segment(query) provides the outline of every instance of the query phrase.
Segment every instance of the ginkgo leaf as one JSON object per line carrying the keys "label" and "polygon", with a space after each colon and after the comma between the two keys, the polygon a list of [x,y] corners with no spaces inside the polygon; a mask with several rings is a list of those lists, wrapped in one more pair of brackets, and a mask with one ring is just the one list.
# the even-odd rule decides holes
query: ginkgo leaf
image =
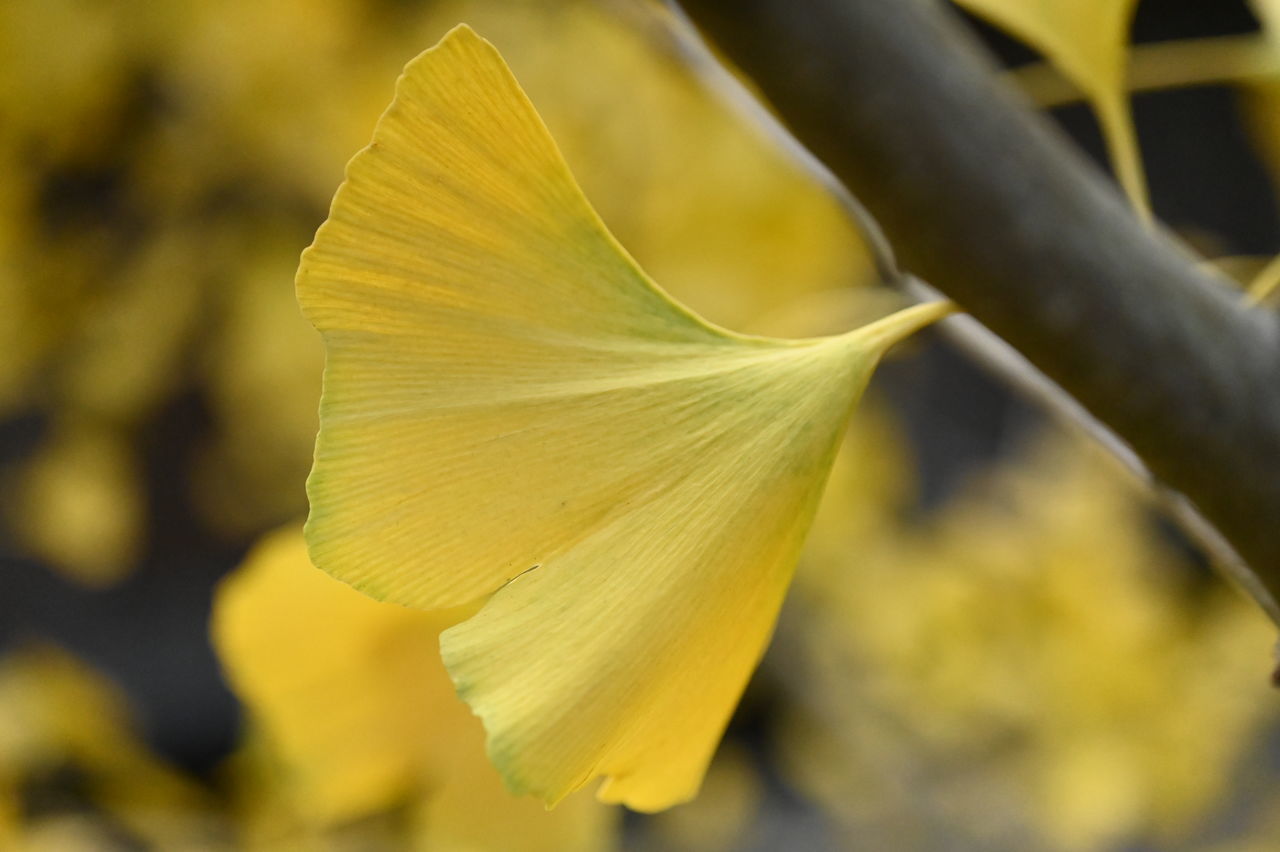
{"label": "ginkgo leaf", "polygon": [[253,549],[242,566],[219,585],[212,612],[211,636],[226,676],[289,767],[300,805],[308,817],[322,823],[349,820],[397,805],[426,784],[430,773],[445,763],[440,754],[444,741],[436,730],[454,700],[445,679],[430,676],[438,632],[451,623],[451,611],[433,614],[379,604],[311,569],[299,526],[272,533]]}
{"label": "ginkgo leaf", "polygon": [[1277,256],[1262,267],[1247,287],[1246,296],[1248,302],[1255,305],[1263,303],[1275,292],[1280,288],[1280,256]]}
{"label": "ginkgo leaf", "polygon": [[740,336],[706,323],[659,290],[612,237],[583,196],[542,123],[495,49],[464,26],[408,65],[369,146],[351,162],[328,219],[303,257],[298,276],[299,303],[324,337],[327,359],[306,537],[314,564],[375,597],[421,608],[449,607],[493,594],[479,614],[441,636],[446,665],[463,696],[487,727],[489,752],[510,787],[553,803],[598,775],[608,776],[600,798],[651,811],[692,797],[729,715],[766,643],[848,416],[884,348],[952,309],[946,304],[920,305],[843,336],[791,341]]}
{"label": "ginkgo leaf", "polygon": [[1120,182],[1136,209],[1144,216],[1150,215],[1147,187],[1125,86],[1128,34],[1137,0],[954,0],[961,6],[1022,40],[1040,52],[1083,91],[1094,109],[1106,139],[1110,156]]}
{"label": "ginkgo leaf", "polygon": [[1280,38],[1280,0],[1250,0],[1250,5],[1269,37],[1275,39]]}
{"label": "ginkgo leaf", "polygon": [[214,604],[210,632],[228,679],[251,713],[254,724],[287,768],[282,778],[288,796],[307,822],[323,826],[341,825],[400,807],[423,809],[421,849],[512,849],[596,852],[613,848],[614,820],[610,810],[588,799],[574,798],[551,814],[532,800],[512,798],[485,759],[480,725],[457,698],[438,655],[439,631],[469,614],[465,609],[427,613],[374,601],[315,570],[308,560],[300,525],[291,525],[262,538],[239,568],[220,584]]}

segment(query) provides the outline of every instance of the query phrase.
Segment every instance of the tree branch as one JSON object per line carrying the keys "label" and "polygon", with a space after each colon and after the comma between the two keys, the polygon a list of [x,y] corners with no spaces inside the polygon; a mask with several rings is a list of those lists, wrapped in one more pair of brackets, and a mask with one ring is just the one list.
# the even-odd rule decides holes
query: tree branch
{"label": "tree branch", "polygon": [[812,0],[801,7],[779,0],[685,0],[683,5],[698,25],[754,80],[790,128],[874,213],[907,268],[922,275],[1001,336],[1131,445],[1159,479],[1185,494],[1237,549],[1274,597],[1280,597],[1280,323],[1274,313],[1245,307],[1237,294],[1196,266],[1193,258],[1167,235],[1141,225],[1105,178],[1054,130],[997,80],[992,63],[950,15],[933,0]]}

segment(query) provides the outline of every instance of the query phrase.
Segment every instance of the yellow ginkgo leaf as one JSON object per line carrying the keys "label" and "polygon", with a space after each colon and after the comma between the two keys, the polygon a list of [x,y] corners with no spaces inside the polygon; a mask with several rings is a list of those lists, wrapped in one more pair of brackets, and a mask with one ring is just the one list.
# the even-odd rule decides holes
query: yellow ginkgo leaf
{"label": "yellow ginkgo leaf", "polygon": [[1268,36],[1273,39],[1280,39],[1280,0],[1250,0],[1250,5],[1263,27]]}
{"label": "yellow ginkgo leaf", "polygon": [[1249,285],[1247,291],[1247,301],[1251,304],[1261,304],[1280,288],[1280,256],[1277,256],[1264,266],[1256,275]]}
{"label": "yellow ginkgo leaf", "polygon": [[542,123],[495,49],[464,26],[409,64],[368,148],[356,156],[298,275],[298,300],[325,340],[327,360],[306,535],[314,564],[376,597],[420,608],[447,608],[493,594],[479,614],[441,636],[446,664],[463,697],[486,722],[489,752],[511,788],[554,802],[599,775],[608,776],[600,798],[652,811],[692,797],[718,739],[769,635],[849,413],[885,347],[951,310],[944,303],[915,307],[843,336],[793,342],[735,335],[699,319],[654,285],[612,237],[582,195]]}
{"label": "yellow ginkgo leaf", "polygon": [[251,553],[243,566],[219,585],[210,630],[226,675],[289,768],[301,812],[318,823],[349,820],[400,804],[430,781],[424,776],[444,762],[438,754],[444,741],[434,730],[455,700],[445,679],[430,676],[439,631],[449,624],[448,613],[436,615],[376,603],[310,569],[300,529],[294,527],[266,537]]}
{"label": "yellow ginkgo leaf", "polygon": [[322,828],[351,823],[402,807],[421,815],[420,848],[449,850],[512,849],[594,852],[613,848],[614,813],[588,798],[576,797],[551,814],[533,800],[512,798],[485,759],[480,725],[456,697],[438,654],[439,631],[468,614],[465,609],[426,613],[374,601],[314,570],[308,560],[300,527],[293,524],[262,539],[239,569],[220,585],[214,604],[211,634],[225,671],[274,757],[284,764],[283,791],[305,825]]}
{"label": "yellow ginkgo leaf", "polygon": [[1076,85],[1080,88],[1091,103],[1101,125],[1116,174],[1134,206],[1145,216],[1150,215],[1145,177],[1125,87],[1128,35],[1137,0],[956,0],[957,4],[1003,29],[1039,51]]}

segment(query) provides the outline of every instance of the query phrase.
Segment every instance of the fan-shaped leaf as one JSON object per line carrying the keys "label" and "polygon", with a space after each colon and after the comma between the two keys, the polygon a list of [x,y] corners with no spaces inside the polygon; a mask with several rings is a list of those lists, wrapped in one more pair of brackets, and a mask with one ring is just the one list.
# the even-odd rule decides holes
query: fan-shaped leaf
{"label": "fan-shaped leaf", "polygon": [[494,594],[479,614],[441,637],[446,663],[461,693],[486,723],[491,754],[510,786],[554,802],[598,774],[610,777],[600,796],[641,809],[659,809],[692,796],[730,713],[767,641],[847,417],[884,348],[950,310],[942,304],[916,307],[844,336],[801,341],[744,337],[704,322],[658,289],[614,240],[585,200],[534,110],[493,47],[463,26],[408,66],[370,147],[357,156],[298,274],[298,299],[325,339],[327,362],[307,535],[314,564],[374,596],[421,608],[444,608]]}

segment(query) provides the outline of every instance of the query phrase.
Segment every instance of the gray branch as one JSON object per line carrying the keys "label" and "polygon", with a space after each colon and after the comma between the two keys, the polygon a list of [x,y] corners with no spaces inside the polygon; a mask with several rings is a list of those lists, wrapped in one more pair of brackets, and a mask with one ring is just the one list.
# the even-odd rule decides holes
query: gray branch
{"label": "gray branch", "polygon": [[1171,237],[1140,224],[1108,180],[998,80],[992,63],[948,11],[932,0],[812,0],[800,5],[778,0],[684,0],[683,6],[708,36],[751,77],[791,130],[865,203],[884,229],[904,265],[938,287],[1013,346],[1133,447],[1158,479],[1186,495],[1249,563],[1273,597],[1280,597],[1280,321],[1274,313],[1245,307],[1237,293],[1196,266],[1196,261]]}

